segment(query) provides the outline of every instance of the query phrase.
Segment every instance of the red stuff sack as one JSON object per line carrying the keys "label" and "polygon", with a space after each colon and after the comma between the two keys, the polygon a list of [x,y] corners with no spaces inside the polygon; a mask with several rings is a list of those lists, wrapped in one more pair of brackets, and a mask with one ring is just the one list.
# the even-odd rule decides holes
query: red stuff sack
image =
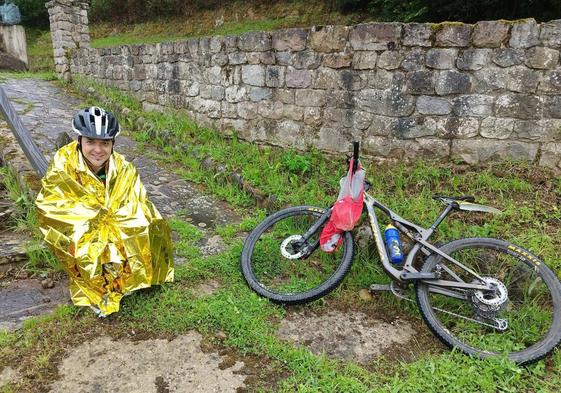
{"label": "red stuff sack", "polygon": [[342,232],[352,230],[360,218],[363,209],[364,193],[364,184],[365,172],[359,163],[357,170],[353,173],[353,166],[354,160],[350,159],[348,175],[341,179],[340,184],[340,192],[337,200],[332,209],[331,215],[327,225],[324,228],[320,236],[320,245],[322,250],[329,253],[335,251],[342,242]]}

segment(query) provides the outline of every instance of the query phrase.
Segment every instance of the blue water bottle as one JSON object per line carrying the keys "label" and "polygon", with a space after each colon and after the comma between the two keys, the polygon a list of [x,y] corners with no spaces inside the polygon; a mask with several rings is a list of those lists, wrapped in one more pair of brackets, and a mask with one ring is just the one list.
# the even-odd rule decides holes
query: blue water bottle
{"label": "blue water bottle", "polygon": [[386,246],[389,254],[391,263],[395,264],[399,264],[403,262],[404,257],[399,237],[399,233],[395,227],[391,224],[386,227],[384,234],[385,238]]}

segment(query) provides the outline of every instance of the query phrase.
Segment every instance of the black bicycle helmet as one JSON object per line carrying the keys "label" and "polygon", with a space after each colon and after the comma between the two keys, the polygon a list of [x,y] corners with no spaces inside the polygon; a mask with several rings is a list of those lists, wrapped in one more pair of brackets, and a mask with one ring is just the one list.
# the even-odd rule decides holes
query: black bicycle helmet
{"label": "black bicycle helmet", "polygon": [[110,112],[106,112],[104,109],[94,106],[80,110],[76,113],[73,119],[72,124],[73,131],[77,133],[78,135],[93,139],[114,139],[120,132],[120,126],[115,116]]}

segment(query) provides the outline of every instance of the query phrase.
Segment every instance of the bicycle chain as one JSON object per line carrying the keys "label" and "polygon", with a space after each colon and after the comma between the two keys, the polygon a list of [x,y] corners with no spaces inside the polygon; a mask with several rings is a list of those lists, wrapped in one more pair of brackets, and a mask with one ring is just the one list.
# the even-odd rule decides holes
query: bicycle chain
{"label": "bicycle chain", "polygon": [[[506,331],[508,327],[508,322],[504,319],[496,319],[497,323],[496,326],[482,321],[467,317],[445,310],[435,307],[431,307],[435,310],[464,319],[470,321],[502,331]],[[390,285],[391,292],[397,297],[414,303],[416,302],[414,300],[400,293],[399,290],[395,287],[395,283],[392,281]]]}

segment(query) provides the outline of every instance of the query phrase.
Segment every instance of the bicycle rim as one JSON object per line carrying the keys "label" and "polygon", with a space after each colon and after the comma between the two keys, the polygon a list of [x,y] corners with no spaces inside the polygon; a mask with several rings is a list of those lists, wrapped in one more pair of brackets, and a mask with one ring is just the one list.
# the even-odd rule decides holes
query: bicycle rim
{"label": "bicycle rim", "polygon": [[[497,288],[495,291],[479,291],[467,290],[461,291],[466,299],[458,299],[431,291],[429,285],[420,283],[417,287],[418,302],[424,317],[434,333],[447,344],[468,353],[483,357],[503,354],[520,363],[528,363],[544,356],[559,342],[559,328],[561,328],[559,282],[553,273],[537,258],[519,247],[494,239],[465,239],[443,248],[449,255],[473,270],[486,280],[495,284]],[[423,271],[431,271],[440,268],[441,278],[447,280],[455,280],[451,275],[455,274],[466,282],[475,282],[474,278],[463,270],[439,256],[428,259]],[[498,325],[498,322],[506,322],[506,329],[502,330],[488,325]]]}
{"label": "bicycle rim", "polygon": [[298,258],[298,251],[293,248],[294,243],[314,224],[321,215],[321,209],[292,208],[287,210],[284,214],[271,218],[258,233],[252,234],[248,240],[253,246],[248,257],[249,261],[249,274],[244,273],[248,282],[258,293],[275,301],[285,303],[301,303],[313,300],[333,290],[341,281],[350,266],[352,258],[352,237],[348,234],[342,234],[343,242],[337,250],[330,254],[324,252],[317,246],[322,227],[308,239],[308,245],[314,250]]}

